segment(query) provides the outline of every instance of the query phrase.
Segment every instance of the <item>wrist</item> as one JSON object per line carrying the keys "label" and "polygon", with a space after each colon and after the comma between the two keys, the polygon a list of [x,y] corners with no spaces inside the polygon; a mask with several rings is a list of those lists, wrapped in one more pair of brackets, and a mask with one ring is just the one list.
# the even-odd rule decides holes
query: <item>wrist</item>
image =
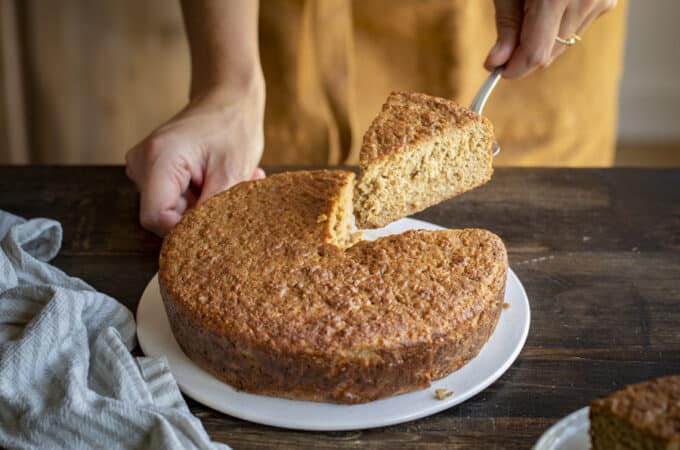
{"label": "wrist", "polygon": [[219,97],[228,100],[230,99],[235,100],[247,96],[259,96],[264,97],[265,87],[264,77],[259,62],[239,66],[235,65],[226,70],[220,70],[216,68],[211,70],[197,71],[192,71],[190,91],[190,103],[207,95]]}
{"label": "wrist", "polygon": [[191,98],[185,109],[200,114],[209,114],[215,117],[220,117],[227,123],[231,123],[236,117],[248,123],[248,128],[261,131],[263,125],[266,93],[264,76],[261,71],[250,76],[237,79],[232,78],[213,83],[202,85],[198,87],[192,86]]}

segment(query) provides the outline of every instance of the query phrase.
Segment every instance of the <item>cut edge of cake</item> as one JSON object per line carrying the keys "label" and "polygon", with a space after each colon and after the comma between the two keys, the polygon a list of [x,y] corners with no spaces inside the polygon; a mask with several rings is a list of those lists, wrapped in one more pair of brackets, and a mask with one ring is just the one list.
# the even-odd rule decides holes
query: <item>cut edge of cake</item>
{"label": "cut edge of cake", "polygon": [[414,93],[393,92],[365,134],[360,156],[361,174],[355,186],[354,211],[358,228],[378,228],[488,182],[493,172],[492,161],[493,128],[489,120],[450,100]]}
{"label": "cut edge of cake", "polygon": [[330,208],[328,214],[323,214],[317,218],[318,221],[327,221],[328,242],[344,249],[353,243],[352,233],[353,221],[353,194],[355,175],[353,172],[341,171],[345,178],[344,182],[340,184],[338,191],[330,203]]}

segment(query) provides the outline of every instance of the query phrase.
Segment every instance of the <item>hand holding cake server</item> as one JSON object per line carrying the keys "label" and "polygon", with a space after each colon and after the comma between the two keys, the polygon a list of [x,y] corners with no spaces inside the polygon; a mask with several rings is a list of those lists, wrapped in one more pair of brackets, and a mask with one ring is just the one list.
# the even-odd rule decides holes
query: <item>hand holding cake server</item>
{"label": "hand holding cake server", "polygon": [[[144,227],[162,236],[176,224],[187,209],[217,193],[245,180],[264,177],[264,172],[258,166],[264,147],[263,134],[265,87],[258,46],[258,2],[247,0],[224,2],[212,0],[187,1],[182,3],[192,62],[190,101],[185,108],[129,151],[127,157],[127,174],[137,185],[141,194],[140,221]],[[578,42],[580,33],[599,16],[614,7],[616,0],[495,0],[497,39],[484,64],[490,70],[505,65],[502,76],[509,79],[522,78],[537,69],[548,66],[568,47]]]}

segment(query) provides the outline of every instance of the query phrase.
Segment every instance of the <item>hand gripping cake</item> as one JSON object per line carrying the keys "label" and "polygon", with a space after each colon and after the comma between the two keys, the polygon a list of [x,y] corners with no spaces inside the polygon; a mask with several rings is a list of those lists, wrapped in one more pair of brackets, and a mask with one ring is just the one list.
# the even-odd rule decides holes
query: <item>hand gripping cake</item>
{"label": "hand gripping cake", "polygon": [[162,296],[175,339],[189,358],[235,388],[255,393],[299,399],[345,403],[365,402],[421,388],[461,367],[478,353],[496,326],[502,306],[507,268],[506,250],[500,238],[485,230],[408,231],[404,234],[351,244],[353,173],[342,171],[301,171],[274,175],[262,180],[241,183],[188,212],[164,241],[160,258],[159,280]]}
{"label": "hand gripping cake", "polygon": [[365,134],[360,154],[361,175],[357,183],[355,210],[358,226],[362,228],[382,227],[399,218],[416,212],[486,183],[492,175],[493,141],[493,129],[488,119],[450,100],[417,93],[394,92],[388,98],[382,109]]}
{"label": "hand gripping cake", "polygon": [[617,450],[621,449],[642,450],[680,450],[680,375],[668,376],[629,386],[602,399],[593,400],[590,409],[590,433],[593,450]]}

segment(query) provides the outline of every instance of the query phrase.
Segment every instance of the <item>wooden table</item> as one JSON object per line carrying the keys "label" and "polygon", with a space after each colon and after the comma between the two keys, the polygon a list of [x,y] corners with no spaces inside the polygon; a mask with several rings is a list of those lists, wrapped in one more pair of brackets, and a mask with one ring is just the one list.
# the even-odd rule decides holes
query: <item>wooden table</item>
{"label": "wooden table", "polygon": [[[524,283],[532,307],[532,323],[526,346],[513,366],[493,385],[467,402],[430,417],[410,423],[372,430],[322,433],[291,431],[257,425],[223,415],[189,400],[189,405],[214,439],[227,442],[236,449],[311,448],[528,449],[555,420],[626,384],[680,371],[680,170],[609,169],[603,170],[533,169],[498,169],[488,185],[415,216],[448,227],[485,227],[502,236],[509,250],[510,264]],[[63,247],[54,264],[116,298],[134,311],[143,289],[156,270],[160,240],[137,226],[138,199],[134,187],[126,178],[122,167],[0,167],[0,208],[27,217],[47,216],[61,221],[64,229]]]}

